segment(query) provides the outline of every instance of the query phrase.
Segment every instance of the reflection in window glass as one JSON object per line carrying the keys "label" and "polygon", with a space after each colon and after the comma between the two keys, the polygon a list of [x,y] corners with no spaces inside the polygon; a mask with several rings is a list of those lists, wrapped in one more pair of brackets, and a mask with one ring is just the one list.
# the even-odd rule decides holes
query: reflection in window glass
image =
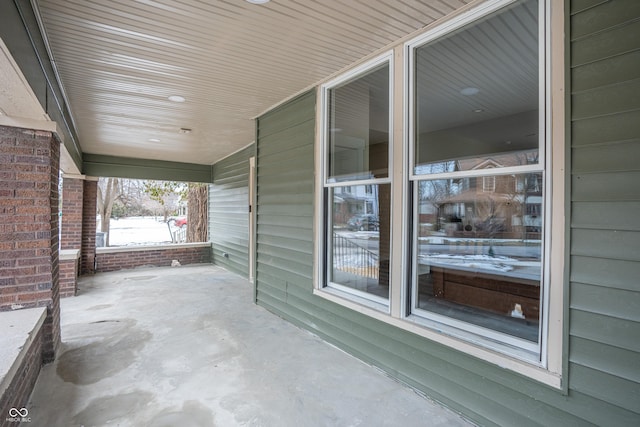
{"label": "reflection in window glass", "polygon": [[[539,173],[496,175],[480,179],[465,177],[450,179],[418,181],[416,195],[417,210],[416,257],[415,275],[416,295],[414,307],[534,342],[538,342],[540,314],[542,251],[543,174]],[[489,177],[493,191],[487,191],[487,181]]]}
{"label": "reflection in window glass", "polygon": [[[494,161],[497,167],[523,166],[538,163],[539,119],[538,2],[531,0],[517,3],[435,41],[419,47],[415,51],[415,147],[414,174],[426,174],[470,170],[485,161]],[[465,55],[454,55],[450,53],[463,51]]]}
{"label": "reflection in window glass", "polygon": [[332,209],[330,213],[332,226],[328,238],[330,258],[328,264],[329,281],[334,285],[340,285],[371,296],[388,299],[389,291],[390,213],[390,184],[350,186],[351,192],[346,192],[347,187],[334,187],[329,189]]}
{"label": "reflection in window glass", "polygon": [[329,151],[328,160],[328,182],[337,182],[363,179],[388,178],[389,128],[389,65],[385,64],[362,76],[341,86],[328,90],[328,120],[327,139]]}

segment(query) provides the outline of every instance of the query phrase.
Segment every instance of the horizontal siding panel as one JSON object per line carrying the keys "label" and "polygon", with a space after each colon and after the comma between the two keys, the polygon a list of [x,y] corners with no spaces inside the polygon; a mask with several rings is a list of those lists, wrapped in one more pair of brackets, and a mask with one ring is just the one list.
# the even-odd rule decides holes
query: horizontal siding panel
{"label": "horizontal siding panel", "polygon": [[636,185],[640,180],[640,172],[634,170],[633,172],[615,173],[605,173],[577,174],[572,177],[571,197],[574,202],[581,201],[636,201],[640,200],[640,185]]}
{"label": "horizontal siding panel", "polygon": [[312,239],[303,235],[294,237],[292,236],[291,231],[287,232],[271,233],[261,231],[258,238],[258,242],[265,245],[269,245],[282,250],[289,250],[297,252],[300,255],[306,255],[311,256],[313,248]]}
{"label": "horizontal siding panel", "polygon": [[574,364],[583,366],[625,379],[640,384],[640,369],[638,369],[638,353],[620,348],[610,346],[597,342],[577,337],[572,337],[570,341],[570,361]]}
{"label": "horizontal siding panel", "polygon": [[311,110],[315,111],[315,98],[309,98],[301,102],[296,109],[279,120],[271,121],[268,115],[263,116],[258,129],[258,135],[261,141],[271,136],[275,133],[279,133],[290,128],[296,127],[303,123],[307,123],[311,121],[315,127],[315,120],[309,115],[309,111]]}
{"label": "horizontal siding panel", "polygon": [[213,181],[209,192],[210,238],[213,248],[213,260],[215,264],[223,266],[245,277],[249,276],[249,215],[248,210],[249,200],[249,158],[255,153],[255,146],[252,145],[224,159],[213,166]]}
{"label": "horizontal siding panel", "polygon": [[637,139],[613,144],[602,145],[587,147],[574,147],[572,161],[574,174],[601,172],[636,171],[640,171],[640,139]]}
{"label": "horizontal siding panel", "polygon": [[640,110],[639,110],[601,117],[586,119],[572,122],[572,147],[576,147],[637,139],[640,134]]}
{"label": "horizontal siding panel", "polygon": [[[576,120],[583,119],[589,117],[595,117],[614,114],[629,111],[640,110],[640,96],[629,96],[629,94],[640,93],[640,79],[635,79],[630,81],[578,93],[573,95],[572,108],[572,118]],[[638,28],[640,32],[640,25]]]}
{"label": "horizontal siding panel", "polygon": [[614,260],[580,256],[573,256],[571,259],[571,280],[582,283],[599,285],[617,289],[623,289],[637,291],[640,284],[640,262],[620,260]]}
{"label": "horizontal siding panel", "polygon": [[314,139],[313,135],[314,129],[314,121],[309,121],[287,129],[280,133],[273,134],[260,140],[260,146],[258,152],[258,156],[263,159],[271,155],[288,155],[286,151],[295,149],[301,147],[306,147],[313,145]]}
{"label": "horizontal siding panel", "polygon": [[598,399],[631,411],[639,411],[640,393],[640,388],[637,383],[626,379],[614,376],[586,367],[575,364],[571,366],[571,388],[594,397]]}
{"label": "horizontal siding panel", "polygon": [[312,238],[312,233],[308,226],[309,226],[309,220],[308,216],[301,216],[281,215],[276,216],[270,216],[265,218],[261,218],[260,224],[264,226],[287,226],[293,229],[297,229],[301,232],[307,232]]}
{"label": "horizontal siding panel", "polygon": [[[573,70],[572,73],[572,93],[576,93],[614,84],[621,82],[625,82],[640,78],[640,50],[584,65]],[[640,1],[636,3],[640,6]]]}
{"label": "horizontal siding panel", "polygon": [[[264,271],[278,277],[286,278],[291,281],[299,280],[303,278],[311,279],[313,271],[308,259],[293,260],[285,256],[268,254],[267,255],[264,251],[257,254],[257,263],[258,261],[257,271],[262,272]],[[265,251],[269,249],[268,246]]]}
{"label": "horizontal siding panel", "polygon": [[636,322],[606,316],[576,309],[572,309],[570,316],[570,335],[625,349],[633,352],[640,353],[640,341],[639,337],[640,325]]}
{"label": "horizontal siding panel", "polygon": [[[636,322],[640,322],[640,282],[636,291],[628,291],[578,283],[571,283],[571,308],[575,308],[581,310]],[[637,337],[640,338],[640,330]]]}
{"label": "horizontal siding panel", "polygon": [[611,0],[571,0],[570,3],[570,14],[575,14],[581,12],[583,12],[588,9],[607,2]]}
{"label": "horizontal siding panel", "polygon": [[[570,394],[570,399],[571,405],[567,409],[571,411],[577,411],[579,415],[591,423],[575,424],[577,426],[586,425],[590,425],[612,427],[623,427],[636,426],[640,424],[640,416],[637,412],[624,409],[588,395],[581,393],[576,390],[572,390]],[[562,405],[567,401],[564,401],[559,403]]]}
{"label": "horizontal siding panel", "polygon": [[[275,192],[285,190],[292,190],[291,183],[295,183],[294,190],[304,192],[308,195],[308,199],[313,199],[313,182],[308,177],[308,172],[296,171],[285,171],[280,176],[282,177],[280,181],[277,181],[277,175],[265,176],[259,183],[258,188],[270,192]],[[263,191],[258,196],[262,195]]]}
{"label": "horizontal siding panel", "polygon": [[640,3],[636,0],[617,0],[600,4],[572,17],[571,22],[571,39],[575,40],[588,35],[608,30],[612,28],[623,24],[631,18],[640,16]]}
{"label": "horizontal siding panel", "polygon": [[640,261],[640,232],[609,230],[600,230],[574,229],[572,233],[571,250],[571,254],[575,255],[605,258],[620,260]]}
{"label": "horizontal siding panel", "polygon": [[220,242],[212,245],[216,250],[222,248],[223,248],[225,252],[233,252],[239,254],[246,252],[246,248],[248,243],[248,236],[245,235],[238,238],[229,238],[222,240],[221,238]]}
{"label": "horizontal siding panel", "polygon": [[573,42],[571,46],[571,60],[572,68],[611,57],[635,51],[640,48],[640,37],[636,36],[640,33],[640,21],[635,21],[625,25],[619,26],[609,31],[601,32],[589,37],[584,37],[579,40]]}
{"label": "horizontal siding panel", "polygon": [[629,202],[574,202],[571,214],[571,223],[573,228],[584,228],[612,230],[640,231],[640,201],[631,201]]}

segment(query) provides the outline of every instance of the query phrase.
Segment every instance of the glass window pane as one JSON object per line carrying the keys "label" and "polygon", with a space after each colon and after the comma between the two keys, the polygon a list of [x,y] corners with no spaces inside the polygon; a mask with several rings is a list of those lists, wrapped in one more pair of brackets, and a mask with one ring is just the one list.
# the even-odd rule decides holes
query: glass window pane
{"label": "glass window pane", "polygon": [[485,18],[415,50],[415,175],[476,169],[486,162],[492,162],[494,167],[506,167],[538,163],[539,125],[538,5],[536,0],[529,0],[504,9]]}
{"label": "glass window pane", "polygon": [[388,177],[389,127],[389,66],[386,64],[371,71],[364,76],[328,91],[328,176],[329,182]]}
{"label": "glass window pane", "polygon": [[487,177],[419,181],[417,191],[417,264],[415,268],[416,300],[415,307],[537,343],[539,334],[543,233],[543,173],[529,173],[512,175],[498,175]]}
{"label": "glass window pane", "polygon": [[390,220],[390,184],[380,185],[361,185],[346,187],[334,187],[329,189],[331,204],[330,212],[332,226],[329,231],[328,244],[330,246],[329,255],[328,282],[340,285],[365,293],[388,299],[389,291]]}

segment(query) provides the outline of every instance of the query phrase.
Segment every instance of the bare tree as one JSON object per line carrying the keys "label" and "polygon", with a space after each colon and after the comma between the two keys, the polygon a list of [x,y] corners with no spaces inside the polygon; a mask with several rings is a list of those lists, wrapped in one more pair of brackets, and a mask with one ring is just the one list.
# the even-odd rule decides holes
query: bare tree
{"label": "bare tree", "polygon": [[208,191],[208,185],[199,183],[190,183],[188,187],[188,209],[187,242],[203,242],[207,240],[207,235],[208,225],[207,221],[208,215],[208,199],[207,195]]}
{"label": "bare tree", "polygon": [[120,191],[118,178],[100,178],[98,182],[97,195],[97,202],[98,214],[100,215],[101,219],[100,231],[106,233],[105,245],[109,247],[109,237],[110,219],[113,206],[114,203],[119,196]]}

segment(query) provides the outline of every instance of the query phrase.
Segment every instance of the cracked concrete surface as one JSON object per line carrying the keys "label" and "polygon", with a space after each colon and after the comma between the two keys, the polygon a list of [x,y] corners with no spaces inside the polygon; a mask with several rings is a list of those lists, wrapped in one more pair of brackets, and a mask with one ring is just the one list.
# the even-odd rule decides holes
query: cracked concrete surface
{"label": "cracked concrete surface", "polygon": [[456,414],[416,394],[413,390],[252,303],[252,286],[244,279],[213,265],[144,269],[101,274],[81,279],[79,296],[62,300],[62,347],[55,362],[43,367],[30,402],[29,411],[33,426],[205,426],[462,426],[470,424]]}

